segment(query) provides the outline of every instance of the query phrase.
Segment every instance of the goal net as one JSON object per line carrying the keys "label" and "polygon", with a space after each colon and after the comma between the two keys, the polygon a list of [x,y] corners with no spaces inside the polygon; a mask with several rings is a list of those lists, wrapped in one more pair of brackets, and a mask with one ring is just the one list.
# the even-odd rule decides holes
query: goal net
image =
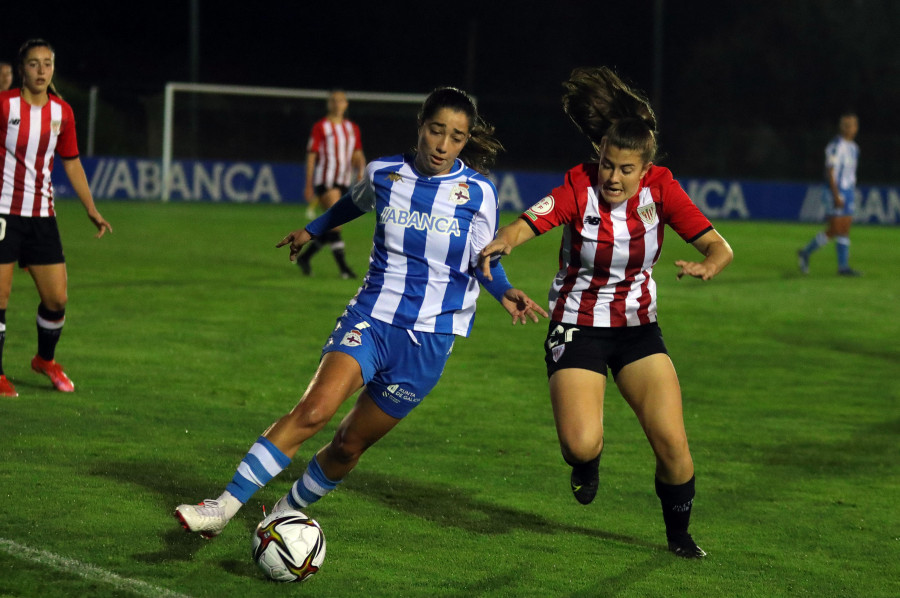
{"label": "goal net", "polygon": [[[325,116],[329,90],[274,88],[170,82],[166,84],[164,98],[162,142],[162,199],[168,201],[172,182],[172,162],[178,160],[214,160],[288,163],[305,164],[307,140],[313,123]],[[360,125],[363,147],[367,159],[399,153],[412,148],[415,142],[416,115],[426,95],[417,94],[346,91],[349,107],[346,117]]]}

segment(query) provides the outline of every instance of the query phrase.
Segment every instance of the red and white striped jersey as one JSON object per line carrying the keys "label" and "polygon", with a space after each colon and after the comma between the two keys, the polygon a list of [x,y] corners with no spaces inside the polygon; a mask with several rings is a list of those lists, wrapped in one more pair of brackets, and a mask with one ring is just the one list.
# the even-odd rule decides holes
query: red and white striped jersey
{"label": "red and white striped jersey", "polygon": [[560,251],[559,269],[549,293],[551,317],[554,321],[593,327],[618,327],[643,325],[656,321],[656,285],[651,275],[660,253],[666,223],[687,242],[693,242],[713,227],[666,168],[653,165],[642,180],[637,195],[614,207],[601,198],[598,189],[598,163],[586,163],[573,168],[566,174],[565,183],[520,215],[538,235],[560,225],[565,225]]}
{"label": "red and white striped jersey", "polygon": [[313,177],[313,186],[323,185],[328,188],[339,186],[349,187],[352,183],[352,177],[351,158],[355,150],[362,150],[360,131],[356,124],[346,119],[339,124],[334,124],[326,117],[315,123],[312,129],[307,146],[307,152],[317,153],[317,157]]}
{"label": "red and white striped jersey", "polygon": [[74,115],[69,104],[51,93],[48,101],[43,107],[33,106],[23,100],[20,88],[0,93],[0,137],[4,150],[0,181],[0,214],[9,214],[30,217],[42,217],[55,216],[51,178],[55,151],[63,158],[78,158]]}

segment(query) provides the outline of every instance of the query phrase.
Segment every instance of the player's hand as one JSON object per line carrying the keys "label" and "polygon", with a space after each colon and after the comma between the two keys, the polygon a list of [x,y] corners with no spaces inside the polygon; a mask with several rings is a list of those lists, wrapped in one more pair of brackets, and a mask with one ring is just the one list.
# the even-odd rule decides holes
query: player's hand
{"label": "player's hand", "polygon": [[548,316],[547,312],[541,307],[527,296],[523,291],[513,288],[506,291],[501,302],[503,306],[512,317],[512,324],[514,325],[520,322],[524,325],[529,318],[535,323],[539,322],[538,313],[546,319]]}
{"label": "player's hand", "polygon": [[281,240],[276,246],[276,249],[289,244],[290,248],[289,258],[291,262],[295,262],[300,251],[303,246],[313,238],[303,227],[290,233]]}
{"label": "player's hand", "polygon": [[709,264],[694,262],[683,260],[678,260],[673,264],[680,269],[676,276],[679,279],[686,275],[704,280],[705,281],[712,279],[716,274],[715,268]]}
{"label": "player's hand", "polygon": [[499,238],[495,238],[484,247],[480,253],[478,259],[478,266],[487,280],[493,280],[490,272],[491,258],[498,257],[510,254],[512,249],[511,245],[505,241]]}
{"label": "player's hand", "polygon": [[107,232],[112,233],[113,231],[112,227],[102,216],[99,212],[96,211],[87,213],[89,218],[98,230],[98,233],[93,236],[99,239]]}

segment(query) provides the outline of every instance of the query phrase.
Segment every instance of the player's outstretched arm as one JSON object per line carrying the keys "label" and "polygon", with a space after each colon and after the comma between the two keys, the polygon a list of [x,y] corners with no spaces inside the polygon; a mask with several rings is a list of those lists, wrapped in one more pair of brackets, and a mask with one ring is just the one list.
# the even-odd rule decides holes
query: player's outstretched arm
{"label": "player's outstretched arm", "polygon": [[483,248],[479,255],[479,267],[487,280],[491,280],[490,263],[492,258],[510,254],[513,248],[535,237],[535,233],[523,219],[519,218],[513,222],[499,229],[494,239]]}

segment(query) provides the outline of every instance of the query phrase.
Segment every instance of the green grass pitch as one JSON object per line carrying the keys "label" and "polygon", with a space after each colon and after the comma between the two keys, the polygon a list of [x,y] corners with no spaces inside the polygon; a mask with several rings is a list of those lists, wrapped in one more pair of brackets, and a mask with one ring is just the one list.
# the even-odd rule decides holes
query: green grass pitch
{"label": "green grass pitch", "polygon": [[[207,542],[183,532],[171,515],[175,504],[217,496],[256,436],[297,401],[317,364],[319,349],[359,282],[341,280],[329,254],[317,255],[312,276],[304,279],[274,243],[304,222],[302,206],[111,202],[99,204],[116,233],[98,241],[78,202],[61,200],[58,211],[70,276],[67,323],[56,355],[76,384],[74,395],[58,393],[28,367],[35,350],[36,290],[25,272],[17,272],[8,313],[4,366],[21,397],[0,400],[0,596],[198,596],[573,597],[592,596],[793,597],[900,596],[900,391],[899,244],[897,227],[857,226],[853,231],[852,264],[864,272],[862,279],[837,278],[833,245],[817,253],[805,278],[796,271],[795,251],[820,228],[811,224],[717,222],[736,252],[734,264],[715,281],[676,280],[673,260],[697,254],[671,231],[656,273],[662,329],[681,381],[698,489],[691,532],[710,556],[703,562],[683,561],[666,552],[658,501],[653,491],[653,456],[632,413],[612,386],[606,400],[606,442],[598,498],[588,508],[577,504],[568,491],[568,471],[559,454],[547,393],[541,346],[547,325],[512,326],[494,299],[483,293],[473,335],[458,341],[440,384],[414,413],[368,453],[339,489],[309,510],[325,529],[329,549],[322,570],[304,585],[265,582],[249,558],[251,530],[330,436],[351,400],[325,430],[302,448],[291,468],[253,498],[219,538]],[[514,284],[542,302],[556,269],[557,230],[520,248],[504,262]],[[361,274],[365,269],[374,218],[367,216],[345,227],[350,263]]]}

